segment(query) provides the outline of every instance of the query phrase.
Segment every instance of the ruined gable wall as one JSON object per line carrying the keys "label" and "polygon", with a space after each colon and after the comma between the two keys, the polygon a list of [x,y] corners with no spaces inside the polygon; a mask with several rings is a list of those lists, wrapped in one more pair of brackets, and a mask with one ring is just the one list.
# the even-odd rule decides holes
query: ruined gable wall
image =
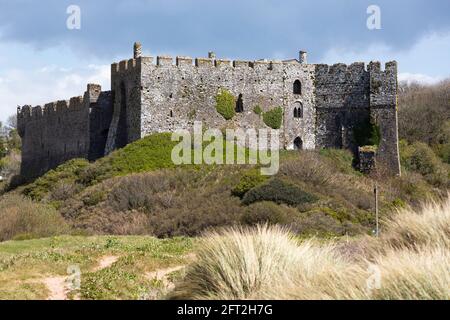
{"label": "ruined gable wall", "polygon": [[385,69],[381,70],[380,63],[376,62],[369,64],[368,68],[370,73],[370,102],[371,116],[380,129],[381,135],[381,139],[376,156],[377,162],[383,165],[387,169],[389,174],[400,175],[399,149],[398,142],[398,127],[397,104],[397,63],[393,61],[385,64]]}
{"label": "ruined gable wall", "polygon": [[330,66],[322,64],[316,65],[315,91],[315,95],[317,119],[317,146],[327,148],[348,148],[356,152],[358,147],[355,145],[352,128],[369,116],[369,75],[365,68],[364,63],[354,63],[348,66],[344,64],[337,64]]}
{"label": "ruined gable wall", "polygon": [[[144,57],[140,58],[142,75],[141,84],[142,89],[141,106],[141,136],[156,132],[170,132],[176,129],[190,129],[195,121],[203,121],[205,127],[218,128],[266,128],[261,116],[255,114],[253,109],[258,104],[264,112],[279,106],[284,108],[284,122],[281,131],[281,146],[292,146],[295,136],[301,136],[304,141],[305,147],[314,148],[315,144],[314,137],[313,80],[314,68],[310,65],[295,63],[288,63],[261,61],[232,61],[220,59],[202,58],[192,59],[188,57],[177,57],[175,64],[171,57],[159,56],[155,65],[152,57]],[[237,98],[242,95],[244,111],[236,114],[232,120],[225,120],[216,110],[216,96],[221,88],[228,90]],[[295,101],[302,101],[304,109],[304,119],[292,120],[293,114],[293,105]],[[298,96],[293,94],[293,84],[296,79],[301,80],[303,87],[302,95]]]}

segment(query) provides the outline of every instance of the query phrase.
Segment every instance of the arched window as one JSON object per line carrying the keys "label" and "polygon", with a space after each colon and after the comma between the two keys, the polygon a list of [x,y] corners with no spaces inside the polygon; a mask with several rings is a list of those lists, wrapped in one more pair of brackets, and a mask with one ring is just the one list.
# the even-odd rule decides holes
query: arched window
{"label": "arched window", "polygon": [[243,98],[242,94],[239,94],[238,98],[236,102],[236,106],[235,108],[236,112],[240,113],[244,111]]}
{"label": "arched window", "polygon": [[301,103],[300,102],[296,102],[295,104],[294,111],[294,118],[303,118],[303,107]]}
{"label": "arched window", "polygon": [[301,138],[300,137],[296,137],[294,141],[294,149],[297,150],[302,150],[303,148],[303,142]]}
{"label": "arched window", "polygon": [[299,95],[303,94],[302,93],[301,82],[299,80],[295,80],[295,81],[293,85],[293,93]]}

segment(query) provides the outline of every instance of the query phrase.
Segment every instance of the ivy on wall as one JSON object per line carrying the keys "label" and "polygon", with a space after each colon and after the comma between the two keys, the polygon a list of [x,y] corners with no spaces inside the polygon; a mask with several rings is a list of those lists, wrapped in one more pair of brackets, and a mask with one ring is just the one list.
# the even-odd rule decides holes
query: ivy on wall
{"label": "ivy on wall", "polygon": [[233,118],[236,112],[235,109],[235,103],[236,105],[235,97],[228,91],[224,89],[221,89],[219,93],[217,94],[216,99],[216,108],[217,112],[223,116],[226,120],[229,120]]}
{"label": "ivy on wall", "polygon": [[263,113],[263,120],[265,124],[273,129],[280,129],[282,124],[283,113],[283,109],[281,107],[277,107],[273,109]]}

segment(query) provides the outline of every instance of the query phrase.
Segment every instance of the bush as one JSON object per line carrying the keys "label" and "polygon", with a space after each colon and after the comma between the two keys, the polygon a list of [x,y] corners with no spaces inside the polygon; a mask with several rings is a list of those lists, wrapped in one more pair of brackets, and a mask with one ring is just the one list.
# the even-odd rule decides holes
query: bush
{"label": "bush", "polygon": [[404,142],[401,145],[401,160],[402,164],[406,169],[420,173],[430,184],[437,186],[445,186],[448,182],[448,173],[447,168],[432,150],[429,146],[421,142],[416,142],[410,145]]}
{"label": "bush", "polygon": [[46,237],[62,234],[69,231],[68,225],[59,213],[52,207],[34,202],[27,198],[16,195],[10,195],[3,197],[0,201],[0,241],[10,240],[16,238],[27,239],[31,238]]}
{"label": "bush", "polygon": [[215,194],[207,197],[195,197],[192,195],[183,205],[176,208],[170,208],[165,210],[157,211],[149,215],[149,230],[150,234],[159,237],[190,236],[198,236],[208,229],[235,225],[238,224],[243,208],[241,207],[237,198],[229,197],[224,197],[220,194]]}
{"label": "bush", "polygon": [[293,208],[285,207],[278,205],[272,202],[263,201],[261,202],[255,203],[247,207],[240,220],[243,224],[249,225],[266,224],[264,223],[273,224],[288,224],[294,220],[298,214],[297,210]]}
{"label": "bush", "polygon": [[156,173],[147,173],[130,175],[121,179],[111,191],[108,197],[108,205],[118,212],[122,211],[135,210],[150,212],[155,208],[169,208],[173,206],[173,197],[167,197],[164,192],[172,190],[175,188],[175,180],[173,175],[165,175],[163,171]]}
{"label": "bush", "polygon": [[235,103],[236,105],[235,97],[228,91],[224,89],[221,89],[219,93],[217,94],[216,99],[216,108],[217,112],[223,116],[226,120],[229,120],[233,118],[236,112],[235,109]]}
{"label": "bush", "polygon": [[278,178],[274,178],[268,182],[252,189],[246,193],[242,200],[243,203],[247,205],[257,202],[262,201],[272,201],[280,204],[282,203],[290,205],[298,205],[302,204],[316,201],[318,199],[314,196],[302,190],[297,186],[286,182]]}
{"label": "bush", "polygon": [[273,129],[280,129],[282,124],[283,115],[283,111],[282,107],[277,107],[273,109],[263,113],[263,120],[266,125]]}
{"label": "bush", "polygon": [[257,168],[248,171],[244,173],[239,182],[232,190],[232,194],[241,198],[251,189],[261,184],[267,180],[267,176],[263,176],[260,174],[260,170]]}
{"label": "bush", "polygon": [[292,159],[288,159],[281,164],[280,169],[280,174],[290,180],[294,179],[305,183],[320,187],[331,183],[336,179],[335,174],[335,167],[323,159],[317,152],[311,151],[300,151],[298,157]]}

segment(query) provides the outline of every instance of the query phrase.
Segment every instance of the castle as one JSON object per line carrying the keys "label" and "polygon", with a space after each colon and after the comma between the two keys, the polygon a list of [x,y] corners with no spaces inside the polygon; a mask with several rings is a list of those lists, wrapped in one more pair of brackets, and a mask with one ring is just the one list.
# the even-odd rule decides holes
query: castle
{"label": "castle", "polygon": [[[89,84],[83,96],[32,107],[27,105],[17,109],[18,131],[22,139],[22,153],[21,176],[30,179],[36,177],[70,159],[76,158],[97,159],[142,137],[155,132],[171,132],[177,129],[190,129],[195,121],[203,121],[204,126],[218,128],[239,127],[244,129],[266,127],[260,115],[253,111],[257,105],[264,113],[280,105],[283,110],[283,121],[279,131],[281,147],[288,149],[346,148],[352,150],[361,162],[382,164],[391,174],[400,174],[396,102],[397,94],[397,65],[395,61],[386,63],[383,71],[379,62],[363,63],[325,65],[307,63],[307,53],[301,51],[298,59],[282,61],[268,60],[247,61],[219,59],[210,51],[208,58],[195,58],[177,56],[175,61],[169,56],[158,56],[155,63],[153,57],[143,56],[140,43],[134,43],[134,58],[111,64],[111,91],[102,91],[99,85]],[[379,133],[380,138],[376,152],[361,148],[355,136],[356,128],[373,125]],[[224,88],[236,97],[236,115],[229,121],[216,111],[216,96]]]}

